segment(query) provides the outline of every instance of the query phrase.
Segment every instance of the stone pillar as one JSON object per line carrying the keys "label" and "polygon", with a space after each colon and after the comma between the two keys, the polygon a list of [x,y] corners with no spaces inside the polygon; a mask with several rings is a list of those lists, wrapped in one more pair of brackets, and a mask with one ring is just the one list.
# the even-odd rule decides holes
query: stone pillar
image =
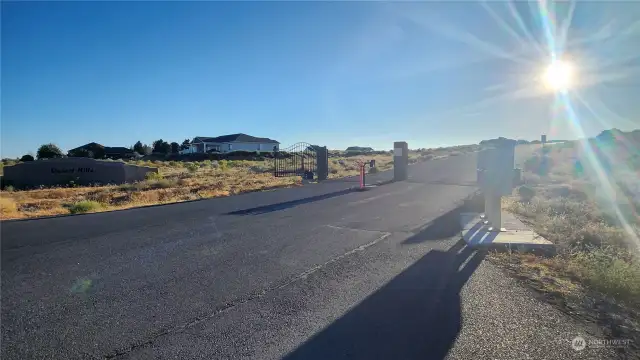
{"label": "stone pillar", "polygon": [[317,175],[318,181],[327,180],[329,171],[328,158],[328,151],[326,146],[322,147],[318,147],[316,151],[317,155],[317,170],[318,174]]}
{"label": "stone pillar", "polygon": [[407,180],[408,176],[408,146],[407,142],[394,142],[394,181],[400,181]]}

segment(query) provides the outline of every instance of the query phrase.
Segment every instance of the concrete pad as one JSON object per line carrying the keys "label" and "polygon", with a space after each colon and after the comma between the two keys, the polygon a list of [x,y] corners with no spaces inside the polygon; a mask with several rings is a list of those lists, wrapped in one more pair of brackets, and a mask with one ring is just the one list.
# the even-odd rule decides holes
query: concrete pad
{"label": "concrete pad", "polygon": [[531,230],[511,213],[502,211],[503,228],[506,231],[488,231],[488,226],[484,224],[480,213],[462,213],[460,216],[460,223],[462,230],[462,236],[465,242],[470,246],[480,248],[502,249],[522,251],[535,250],[542,250],[548,252],[555,252],[555,245],[542,237]]}

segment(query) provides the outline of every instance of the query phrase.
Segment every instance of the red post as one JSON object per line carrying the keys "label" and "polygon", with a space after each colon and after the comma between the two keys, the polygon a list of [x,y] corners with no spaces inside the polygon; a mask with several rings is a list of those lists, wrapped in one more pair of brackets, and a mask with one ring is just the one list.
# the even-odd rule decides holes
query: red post
{"label": "red post", "polygon": [[362,163],[360,166],[360,188],[363,189],[364,187],[364,166]]}

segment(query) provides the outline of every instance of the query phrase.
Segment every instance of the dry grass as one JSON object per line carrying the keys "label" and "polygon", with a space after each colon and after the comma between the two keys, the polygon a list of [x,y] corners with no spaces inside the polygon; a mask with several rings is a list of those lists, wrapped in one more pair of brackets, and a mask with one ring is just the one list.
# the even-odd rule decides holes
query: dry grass
{"label": "dry grass", "polygon": [[3,193],[1,197],[0,198],[0,215],[4,218],[11,218],[17,216],[18,212],[17,204],[16,203],[13,199],[6,197]]}
{"label": "dry grass", "polygon": [[[367,162],[371,160],[375,160],[375,164],[378,171],[383,171],[393,169],[393,156],[389,154],[384,155],[368,155],[349,157],[334,157],[329,160],[329,178],[339,178],[359,175],[360,172],[358,162]],[[369,164],[364,169],[369,170]]]}
{"label": "dry grass", "polygon": [[1,219],[12,219],[38,217],[73,213],[115,210],[156,204],[169,203],[231,195],[239,193],[300,185],[300,178],[275,178],[271,173],[257,172],[266,165],[261,162],[237,161],[224,163],[224,170],[217,164],[211,162],[191,163],[198,168],[191,170],[180,163],[159,162],[152,164],[160,169],[160,176],[132,184],[84,187],[65,187],[20,191],[2,191],[1,202],[2,208]]}
{"label": "dry grass", "polygon": [[[640,235],[639,198],[630,182],[638,182],[637,169],[614,165],[608,173],[597,173],[594,164],[574,151],[572,144],[559,144],[551,147],[548,155],[550,159],[547,174],[538,172],[536,158],[541,156],[539,148],[520,149],[515,156],[523,164],[528,163],[523,174],[524,183],[504,203],[507,209],[516,214],[525,222],[531,225],[535,231],[557,245],[558,255],[552,258],[544,258],[522,254],[493,254],[493,260],[517,269],[520,275],[524,275],[546,291],[559,293],[567,295],[579,289],[594,291],[640,309],[640,259],[638,255],[638,239]],[[603,181],[612,184],[615,195],[602,195]],[[617,164],[626,164],[626,158],[610,159]],[[582,160],[581,172],[576,170],[575,159]]]}

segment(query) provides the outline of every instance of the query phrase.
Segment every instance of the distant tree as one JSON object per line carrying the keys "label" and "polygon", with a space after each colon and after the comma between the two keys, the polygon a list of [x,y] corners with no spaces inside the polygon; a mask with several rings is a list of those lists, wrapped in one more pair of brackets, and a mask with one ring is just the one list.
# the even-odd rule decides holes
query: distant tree
{"label": "distant tree", "polygon": [[133,145],[133,149],[131,149],[141,155],[145,155],[144,146],[141,142],[142,141],[138,141]]}
{"label": "distant tree", "polygon": [[37,151],[37,158],[40,159],[61,158],[65,156],[64,155],[60,148],[54,144],[51,143],[47,144],[41,145]]}
{"label": "distant tree", "polygon": [[169,154],[171,150],[171,145],[167,142],[161,139],[160,139],[153,142],[153,146],[152,148],[154,153]]}
{"label": "distant tree", "polygon": [[152,147],[148,145],[144,144],[146,145],[143,145],[143,153],[140,155],[150,155],[153,151]]}
{"label": "distant tree", "polygon": [[67,156],[72,157],[78,157],[93,158],[94,156],[93,152],[84,148],[80,148],[78,149],[70,150],[67,154]]}
{"label": "distant tree", "polygon": [[180,144],[179,144],[176,142],[172,142],[170,145],[171,149],[171,153],[178,154],[180,150]]}
{"label": "distant tree", "polygon": [[20,161],[25,162],[30,161],[34,161],[34,157],[32,155],[28,154],[24,155],[20,158]]}
{"label": "distant tree", "polygon": [[180,147],[181,150],[185,150],[189,148],[191,143],[189,139],[185,139],[182,143]]}

